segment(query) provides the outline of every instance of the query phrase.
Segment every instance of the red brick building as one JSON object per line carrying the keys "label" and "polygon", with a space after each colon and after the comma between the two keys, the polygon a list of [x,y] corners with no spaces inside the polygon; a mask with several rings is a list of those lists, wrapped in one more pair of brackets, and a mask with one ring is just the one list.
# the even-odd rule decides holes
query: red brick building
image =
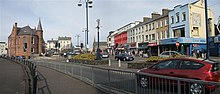
{"label": "red brick building", "polygon": [[36,30],[36,28],[33,29],[29,27],[31,26],[18,27],[16,22],[13,26],[12,31],[8,38],[8,55],[11,56],[23,56],[27,58],[31,58],[29,57],[33,54],[40,54],[45,52],[44,48],[45,50],[43,35],[43,31],[41,23],[40,19]]}

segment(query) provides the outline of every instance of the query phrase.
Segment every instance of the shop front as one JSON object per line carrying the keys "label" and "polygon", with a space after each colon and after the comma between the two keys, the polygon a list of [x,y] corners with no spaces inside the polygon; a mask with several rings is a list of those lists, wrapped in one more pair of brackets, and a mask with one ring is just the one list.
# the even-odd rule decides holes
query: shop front
{"label": "shop front", "polygon": [[141,50],[144,54],[149,52],[147,50],[149,49],[148,46],[149,43],[147,42],[141,42],[143,43],[138,43],[138,51],[140,52]]}
{"label": "shop front", "polygon": [[[206,49],[206,39],[204,38],[189,38],[181,37],[179,38],[174,38],[164,39],[159,41],[159,47],[161,52],[166,51],[176,51],[189,56],[192,55],[193,51],[197,50],[201,50]],[[178,42],[178,46],[177,44]]]}
{"label": "shop front", "polygon": [[149,50],[152,56],[158,56],[158,46],[156,42],[154,43],[150,43],[148,44]]}

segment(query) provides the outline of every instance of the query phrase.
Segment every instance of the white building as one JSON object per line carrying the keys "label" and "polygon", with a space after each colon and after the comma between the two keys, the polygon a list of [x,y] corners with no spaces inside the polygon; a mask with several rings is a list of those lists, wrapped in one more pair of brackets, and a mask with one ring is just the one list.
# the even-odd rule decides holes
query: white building
{"label": "white building", "polygon": [[0,42],[0,55],[7,55],[7,50],[8,46],[7,48],[7,43],[3,42]]}
{"label": "white building", "polygon": [[[190,55],[192,54],[192,50],[197,49],[206,49],[206,32],[205,13],[205,8],[204,1],[202,0],[197,0],[197,1],[183,5],[178,5],[174,7],[174,9],[169,12],[169,33],[170,37],[169,39],[165,39],[160,41],[160,45],[164,45],[165,49],[178,51],[182,53],[183,54]],[[212,36],[214,35],[214,23],[213,25],[214,17],[212,12],[209,8],[208,12],[209,24],[209,35]],[[176,46],[176,42],[180,44],[180,46]]]}
{"label": "white building", "polygon": [[63,37],[58,37],[58,42],[60,45],[60,46],[59,50],[70,49],[72,48],[72,44],[71,37],[65,37],[67,36]]}
{"label": "white building", "polygon": [[47,41],[46,46],[46,48],[47,50],[56,49],[58,48],[58,40],[53,40],[53,37],[52,39]]}

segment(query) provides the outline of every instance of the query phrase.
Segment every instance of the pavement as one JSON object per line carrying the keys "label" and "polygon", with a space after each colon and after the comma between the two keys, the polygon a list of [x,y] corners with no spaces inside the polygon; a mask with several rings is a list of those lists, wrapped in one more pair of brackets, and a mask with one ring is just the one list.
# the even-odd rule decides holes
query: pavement
{"label": "pavement", "polygon": [[1,58],[0,59],[0,94],[25,94],[25,77],[26,79],[25,73],[21,65],[18,64],[12,61]]}
{"label": "pavement", "polygon": [[99,90],[94,87],[83,82],[74,78],[59,72],[52,69],[47,68],[39,66],[37,66],[38,73],[39,77],[38,84],[38,94],[105,94],[105,93]]}

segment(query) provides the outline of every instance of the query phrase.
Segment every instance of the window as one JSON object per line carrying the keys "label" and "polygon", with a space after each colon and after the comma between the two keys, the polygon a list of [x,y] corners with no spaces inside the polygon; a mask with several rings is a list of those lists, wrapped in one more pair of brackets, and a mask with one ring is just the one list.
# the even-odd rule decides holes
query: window
{"label": "window", "polygon": [[167,60],[169,61],[164,61],[157,64],[152,68],[161,69],[173,69],[177,68],[177,67],[179,60]]}
{"label": "window", "polygon": [[31,52],[34,52],[34,48],[31,48]]}
{"label": "window", "polygon": [[31,43],[34,44],[34,37],[31,37]]}
{"label": "window", "polygon": [[166,38],[165,37],[165,31],[162,31],[162,39]]}
{"label": "window", "polygon": [[186,15],[184,11],[182,14],[182,21],[185,21],[186,19]]}
{"label": "window", "polygon": [[179,69],[193,69],[191,70],[195,69],[199,69],[204,66],[203,64],[191,61],[183,61],[181,62],[179,67],[181,68]]}
{"label": "window", "polygon": [[155,34],[152,34],[152,40],[155,40]]}
{"label": "window", "polygon": [[148,31],[148,25],[146,25],[146,31]]}
{"label": "window", "polygon": [[163,23],[161,19],[160,23],[160,27],[163,27]]}
{"label": "window", "polygon": [[151,30],[151,24],[149,24],[149,30]]}
{"label": "window", "polygon": [[154,28],[154,23],[152,23],[152,31]]}
{"label": "window", "polygon": [[168,25],[168,18],[166,18],[165,21],[165,26]]}
{"label": "window", "polygon": [[161,37],[160,32],[158,32],[158,38],[160,41]]}
{"label": "window", "polygon": [[148,41],[148,35],[146,35],[146,41]]}
{"label": "window", "polygon": [[176,23],[180,22],[179,21],[179,13],[176,13]]}
{"label": "window", "polygon": [[172,15],[171,17],[171,24],[175,23],[174,22],[174,19]]}
{"label": "window", "polygon": [[169,30],[167,30],[166,33],[166,38],[169,38]]}
{"label": "window", "polygon": [[160,21],[156,22],[156,28],[159,28],[159,22]]}
{"label": "window", "polygon": [[149,35],[149,41],[151,41],[151,35]]}
{"label": "window", "polygon": [[142,35],[142,42],[144,42],[144,35]]}

